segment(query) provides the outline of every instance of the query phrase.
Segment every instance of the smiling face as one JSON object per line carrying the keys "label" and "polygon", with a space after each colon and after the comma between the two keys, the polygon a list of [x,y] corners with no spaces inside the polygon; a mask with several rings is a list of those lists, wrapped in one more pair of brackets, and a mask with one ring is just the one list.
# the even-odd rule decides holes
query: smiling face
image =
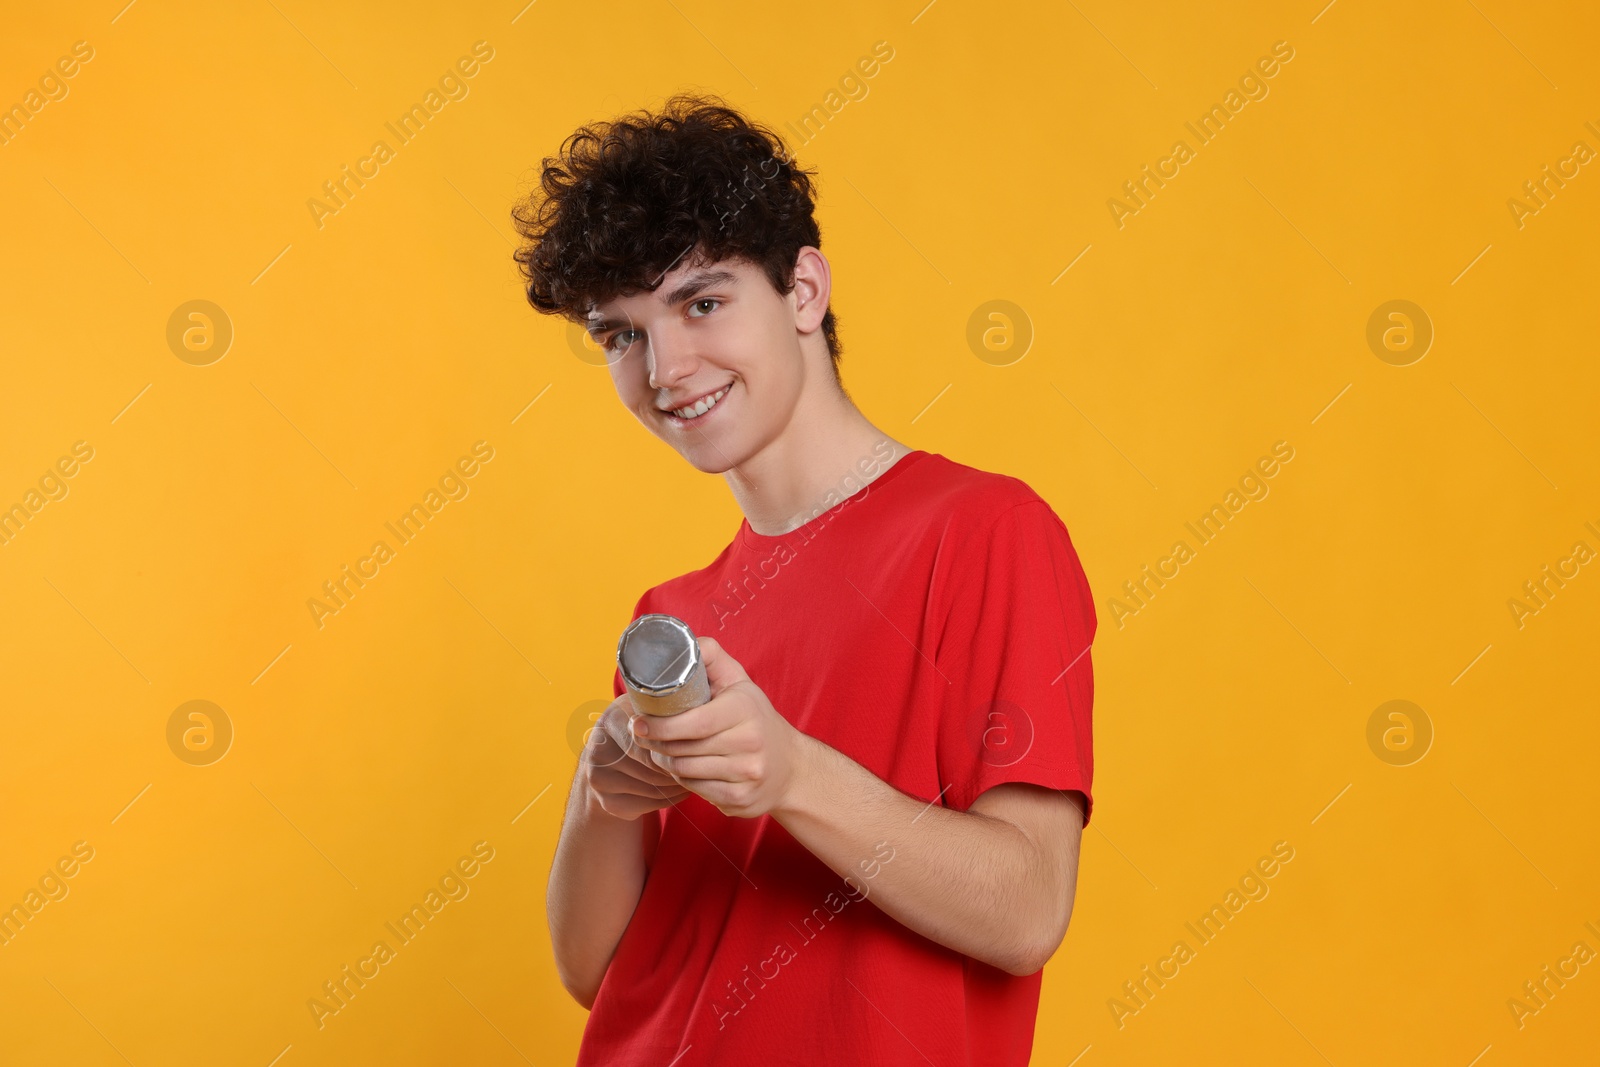
{"label": "smiling face", "polygon": [[819,250],[808,246],[799,253],[792,293],[778,294],[760,266],[737,258],[708,263],[694,255],[685,257],[665,275],[655,290],[616,298],[591,309],[587,325],[591,335],[604,352],[620,399],[642,424],[704,473],[721,473],[747,462],[783,434],[808,390],[837,387],[826,346],[818,330],[827,307],[828,270]]}

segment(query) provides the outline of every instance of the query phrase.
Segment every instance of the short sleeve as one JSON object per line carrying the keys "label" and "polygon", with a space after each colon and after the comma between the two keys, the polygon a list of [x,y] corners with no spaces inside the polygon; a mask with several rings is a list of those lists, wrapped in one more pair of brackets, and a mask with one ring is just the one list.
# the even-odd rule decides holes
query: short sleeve
{"label": "short sleeve", "polygon": [[957,540],[935,602],[942,614],[934,659],[945,682],[936,747],[944,806],[964,811],[988,788],[1011,781],[1083,793],[1086,824],[1092,807],[1092,714],[1093,686],[1090,650],[1097,623],[1088,582],[1065,526],[1046,501],[1037,497],[1005,508],[994,521]]}

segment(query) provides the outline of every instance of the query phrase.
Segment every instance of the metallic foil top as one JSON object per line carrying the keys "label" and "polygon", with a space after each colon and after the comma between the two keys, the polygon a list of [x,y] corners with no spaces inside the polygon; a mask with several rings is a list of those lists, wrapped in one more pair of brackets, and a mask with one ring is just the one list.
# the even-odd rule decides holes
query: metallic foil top
{"label": "metallic foil top", "polygon": [[617,646],[617,664],[625,687],[635,708],[642,714],[660,716],[673,715],[707,702],[710,698],[709,684],[697,640],[687,624],[674,616],[663,614],[646,614],[636,618],[624,631]]}

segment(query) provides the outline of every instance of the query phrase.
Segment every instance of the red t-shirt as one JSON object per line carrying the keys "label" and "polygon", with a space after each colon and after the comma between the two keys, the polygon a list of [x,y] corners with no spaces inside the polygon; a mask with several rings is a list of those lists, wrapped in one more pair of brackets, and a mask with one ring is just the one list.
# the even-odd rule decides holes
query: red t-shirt
{"label": "red t-shirt", "polygon": [[[634,611],[676,614],[698,635],[715,637],[793,726],[847,755],[909,796],[961,811],[999,782],[1024,782],[1078,792],[1092,805],[1091,670],[1088,649],[1097,624],[1091,594],[1066,528],[1048,504],[1022,481],[913,450],[864,486],[852,482],[822,503],[830,509],[781,537],[757,534],[747,523],[710,565],[647,590]],[[1042,972],[1019,978],[924,938],[877,909],[865,866],[847,884],[769,816],[737,819],[693,795],[641,819],[649,869],[640,899],[599,989],[577,1058],[580,1067],[819,1064],[1023,1067],[1031,1054]],[[860,467],[870,477],[892,453],[886,443]],[[893,841],[862,861],[893,864]]]}

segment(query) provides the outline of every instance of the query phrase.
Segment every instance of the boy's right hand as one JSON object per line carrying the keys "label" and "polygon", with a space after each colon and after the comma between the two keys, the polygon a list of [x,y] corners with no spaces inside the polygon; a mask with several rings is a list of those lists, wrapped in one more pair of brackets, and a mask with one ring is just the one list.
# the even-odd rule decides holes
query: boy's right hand
{"label": "boy's right hand", "polygon": [[613,700],[590,731],[582,756],[586,769],[587,785],[594,799],[607,814],[626,820],[636,820],[641,814],[670,806],[690,794],[670,775],[655,766],[648,752],[632,738],[631,721],[635,714],[629,695],[625,693]]}

